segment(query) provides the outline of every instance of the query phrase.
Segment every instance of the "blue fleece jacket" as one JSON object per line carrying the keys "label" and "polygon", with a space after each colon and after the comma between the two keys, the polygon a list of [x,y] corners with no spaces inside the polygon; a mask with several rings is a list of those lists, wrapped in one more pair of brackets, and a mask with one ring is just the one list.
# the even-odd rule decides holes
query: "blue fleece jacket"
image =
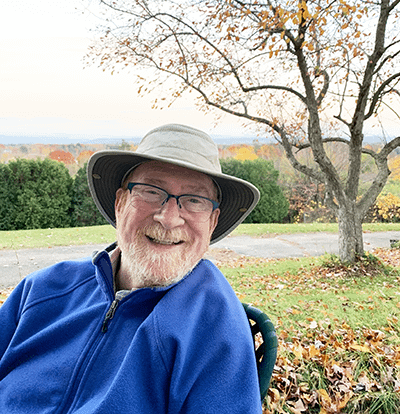
{"label": "blue fleece jacket", "polygon": [[104,250],[91,259],[60,263],[32,274],[19,284],[0,309],[0,413],[11,414],[111,413],[160,414],[212,414],[258,414],[262,412],[252,339],[244,310],[225,278],[211,262],[204,260],[180,282],[166,288],[139,289],[116,302],[113,287],[113,274],[109,254]]}

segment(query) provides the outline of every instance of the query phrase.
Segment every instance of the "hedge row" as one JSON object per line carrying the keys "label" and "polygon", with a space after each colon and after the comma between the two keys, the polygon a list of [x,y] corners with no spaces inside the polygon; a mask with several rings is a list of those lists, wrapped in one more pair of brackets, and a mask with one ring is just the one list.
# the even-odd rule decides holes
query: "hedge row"
{"label": "hedge row", "polygon": [[[74,227],[100,225],[107,223],[97,209],[90,195],[86,177],[86,165],[79,170],[73,179],[64,164],[49,159],[41,160],[18,159],[7,164],[0,164],[0,230],[11,230]],[[287,215],[288,203],[277,183],[278,173],[269,162],[263,160],[243,161],[233,160],[222,160],[222,168],[225,173],[250,181],[260,189],[261,199],[259,204],[246,221],[250,223],[279,222]]]}
{"label": "hedge row", "polygon": [[48,159],[42,160],[33,160],[19,159],[5,164],[0,164],[0,230],[14,230],[48,228],[75,227],[102,224],[106,223],[96,208],[90,196],[86,178],[85,169],[81,168],[74,179],[70,175],[68,169],[62,163]]}

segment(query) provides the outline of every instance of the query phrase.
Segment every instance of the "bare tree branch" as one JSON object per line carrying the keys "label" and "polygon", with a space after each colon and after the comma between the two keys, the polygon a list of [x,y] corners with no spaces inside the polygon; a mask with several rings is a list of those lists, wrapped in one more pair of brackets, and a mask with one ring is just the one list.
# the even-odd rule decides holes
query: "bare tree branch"
{"label": "bare tree branch", "polygon": [[[376,115],[379,122],[383,122],[381,117],[389,107],[396,114],[397,85],[400,81],[400,32],[393,27],[399,8],[400,0],[378,0],[367,4],[363,1],[313,0],[294,2],[287,0],[260,0],[256,2],[243,0],[197,0],[130,1],[122,0],[101,0],[115,15],[118,23],[105,28],[106,35],[99,47],[91,49],[101,59],[101,65],[111,68],[115,65],[156,69],[157,75],[153,81],[160,85],[172,76],[181,83],[169,97],[176,100],[182,90],[190,89],[197,93],[204,107],[213,108],[246,121],[263,132],[267,130],[276,136],[292,166],[314,180],[325,184],[326,201],[338,216],[341,259],[352,259],[356,253],[362,253],[361,218],[379,194],[389,175],[387,156],[400,145],[400,137],[391,139],[379,153],[363,146],[366,120]],[[369,188],[359,201],[360,174],[363,154],[371,155],[379,171]],[[328,153],[326,143],[344,143],[348,147],[347,176],[341,177]],[[297,152],[310,147],[315,164],[315,169],[302,164]],[[328,131],[339,130],[336,138]]]}

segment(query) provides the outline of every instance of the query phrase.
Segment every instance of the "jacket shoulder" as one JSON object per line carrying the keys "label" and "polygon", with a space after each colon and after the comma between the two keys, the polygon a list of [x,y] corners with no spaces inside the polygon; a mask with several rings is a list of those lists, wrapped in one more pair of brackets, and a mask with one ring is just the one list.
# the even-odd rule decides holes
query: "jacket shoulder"
{"label": "jacket shoulder", "polygon": [[39,270],[28,275],[21,283],[23,286],[22,297],[25,304],[33,304],[38,301],[53,297],[64,295],[73,290],[91,281],[95,278],[95,268],[90,257],[79,260],[69,261],[63,261],[48,267]]}

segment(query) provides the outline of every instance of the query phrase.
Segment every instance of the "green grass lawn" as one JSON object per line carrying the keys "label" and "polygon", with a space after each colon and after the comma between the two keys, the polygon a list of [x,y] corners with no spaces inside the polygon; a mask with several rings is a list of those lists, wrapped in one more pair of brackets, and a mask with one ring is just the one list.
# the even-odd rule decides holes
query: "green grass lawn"
{"label": "green grass lawn", "polygon": [[386,269],[379,274],[361,276],[356,270],[353,277],[343,273],[339,269],[318,267],[325,261],[329,261],[329,255],[318,258],[308,258],[280,260],[273,262],[263,262],[260,258],[257,263],[246,264],[242,267],[238,266],[221,266],[221,270],[233,287],[241,301],[251,303],[265,312],[278,327],[282,323],[282,329],[292,325],[299,329],[306,328],[311,324],[304,325],[304,321],[316,321],[322,320],[333,325],[340,324],[344,321],[354,330],[366,326],[372,329],[381,329],[396,320],[400,318],[400,292],[399,288],[400,276],[399,271],[394,269]]}
{"label": "green grass lawn", "polygon": [[[400,269],[387,266],[371,255],[356,265],[346,267],[340,264],[336,257],[327,255],[323,257],[279,260],[269,260],[257,258],[240,258],[222,263],[220,267],[242,302],[250,303],[266,312],[276,327],[279,340],[278,357],[264,414],[299,412],[314,413],[393,414],[400,412],[400,333],[399,325],[400,311]],[[399,249],[392,249],[393,260],[400,261]],[[305,411],[292,411],[296,407]]]}
{"label": "green grass lawn", "polygon": [[[115,229],[109,225],[103,226],[83,227],[60,229],[44,229],[12,231],[0,231],[0,249],[12,249],[33,248],[54,246],[111,243],[115,240]],[[293,233],[337,232],[337,224],[331,223],[302,223],[300,224],[241,224],[233,231],[232,236],[239,235],[249,235],[255,237],[266,237],[278,234]],[[380,224],[378,223],[370,224],[363,225],[364,231],[400,231],[400,223],[388,223]]]}
{"label": "green grass lawn", "polygon": [[96,244],[105,244],[112,243],[116,237],[114,228],[108,224],[104,226],[82,227],[59,229],[41,229],[13,231],[0,231],[0,249],[13,249],[34,248],[58,246],[73,245]]}
{"label": "green grass lawn", "polygon": [[[338,227],[337,223],[300,223],[296,224],[240,224],[237,229],[234,230],[233,235],[246,235],[264,237],[272,236],[277,234],[310,233],[323,232],[338,233]],[[387,231],[400,231],[400,223],[365,223],[363,226],[363,230],[368,232]]]}

